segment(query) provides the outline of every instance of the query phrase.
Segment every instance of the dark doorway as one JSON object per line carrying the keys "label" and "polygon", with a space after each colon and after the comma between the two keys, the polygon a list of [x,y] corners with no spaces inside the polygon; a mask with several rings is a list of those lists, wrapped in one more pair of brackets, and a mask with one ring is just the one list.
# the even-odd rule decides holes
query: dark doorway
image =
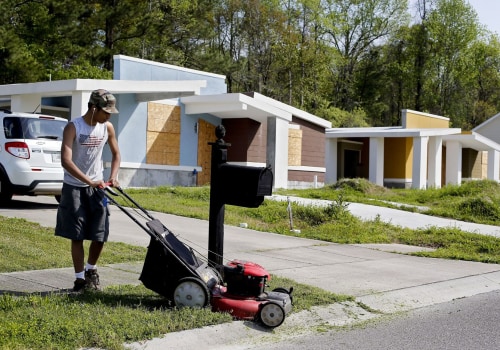
{"label": "dark doorway", "polygon": [[343,177],[346,178],[354,178],[359,177],[358,170],[359,165],[360,161],[359,162],[360,156],[360,152],[356,150],[350,150],[346,149],[345,151],[344,149],[344,172]]}

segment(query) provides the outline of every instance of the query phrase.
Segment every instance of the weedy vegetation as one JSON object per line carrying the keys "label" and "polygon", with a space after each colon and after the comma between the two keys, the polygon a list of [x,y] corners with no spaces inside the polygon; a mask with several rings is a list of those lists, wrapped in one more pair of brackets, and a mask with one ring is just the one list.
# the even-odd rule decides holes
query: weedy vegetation
{"label": "weedy vegetation", "polygon": [[[379,218],[369,221],[363,221],[349,213],[349,203],[354,202],[384,206],[473,222],[494,225],[500,225],[500,185],[491,181],[473,181],[457,186],[423,190],[381,188],[361,179],[341,180],[334,185],[318,189],[276,191],[282,195],[329,200],[325,206],[302,206],[292,203],[293,226],[300,230],[301,237],[343,244],[370,243],[396,243],[435,248],[431,251],[412,253],[421,256],[495,263],[500,263],[500,239],[475,233],[463,232],[457,229],[432,227],[418,230],[412,230],[393,225]],[[232,319],[226,314],[212,312],[208,309],[178,309],[170,307],[162,297],[141,286],[114,286],[97,293],[87,293],[77,296],[62,293],[14,295],[0,289],[0,335],[3,349],[62,349],[93,348],[122,349],[124,343],[148,339],[172,332],[228,322]],[[25,220],[0,217],[0,273],[72,266],[68,241],[54,236],[53,230]],[[209,187],[186,188],[174,187],[159,187],[146,189],[128,189],[127,193],[146,209],[206,220],[209,212]],[[244,222],[252,229],[287,235],[298,235],[291,229],[290,213],[287,203],[267,199],[259,208],[245,208],[226,205],[225,224],[234,225]],[[294,286],[294,312],[321,305],[354,300],[351,296],[338,295],[273,275],[269,286]],[[139,262],[144,260],[146,249],[121,243],[109,242],[100,261],[101,265],[126,262]]]}

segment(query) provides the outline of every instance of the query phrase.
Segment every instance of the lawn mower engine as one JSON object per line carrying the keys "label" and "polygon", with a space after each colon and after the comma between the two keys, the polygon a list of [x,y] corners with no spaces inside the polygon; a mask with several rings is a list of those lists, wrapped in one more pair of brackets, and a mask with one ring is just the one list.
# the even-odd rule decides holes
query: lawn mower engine
{"label": "lawn mower engine", "polygon": [[237,319],[258,321],[267,327],[273,328],[282,324],[287,314],[291,311],[292,305],[292,298],[291,294],[294,289],[277,288],[270,292],[265,291],[266,283],[270,278],[270,274],[261,266],[252,262],[237,260],[233,260],[223,267],[224,281],[224,285],[217,286],[212,289],[212,311],[227,312]]}

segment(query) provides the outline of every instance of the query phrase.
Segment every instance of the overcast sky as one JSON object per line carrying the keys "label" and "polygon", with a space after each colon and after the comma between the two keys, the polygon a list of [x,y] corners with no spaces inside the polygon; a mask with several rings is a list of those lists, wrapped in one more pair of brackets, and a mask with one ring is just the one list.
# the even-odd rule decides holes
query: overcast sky
{"label": "overcast sky", "polygon": [[[484,25],[490,30],[500,35],[500,0],[466,0],[475,10],[478,15],[479,22]],[[410,0],[410,10],[414,16],[416,2],[418,0]]]}
{"label": "overcast sky", "polygon": [[493,31],[500,35],[500,1],[496,0],[468,0],[469,4],[473,6],[477,13],[481,23],[487,26],[489,30]]}

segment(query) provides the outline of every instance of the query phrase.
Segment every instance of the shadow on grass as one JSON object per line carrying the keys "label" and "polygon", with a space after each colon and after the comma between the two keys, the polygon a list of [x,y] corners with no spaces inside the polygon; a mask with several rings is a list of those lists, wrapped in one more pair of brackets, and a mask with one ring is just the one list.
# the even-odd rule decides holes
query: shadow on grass
{"label": "shadow on grass", "polygon": [[118,306],[123,307],[136,308],[140,307],[150,310],[171,309],[175,308],[169,301],[162,296],[137,286],[121,286],[119,287],[108,287],[101,291],[86,290],[84,293],[77,293],[70,289],[62,289],[54,291],[38,292],[24,292],[4,290],[0,290],[0,295],[7,295],[24,298],[37,297],[45,298],[56,297],[68,297],[68,302],[105,305],[112,307]]}
{"label": "shadow on grass", "polygon": [[15,199],[15,197],[7,203],[0,203],[0,208],[4,209],[23,210],[34,210],[57,209],[58,205],[54,198],[54,203],[49,203],[30,201],[28,200],[33,197],[24,196],[22,200],[20,196],[19,199]]}

